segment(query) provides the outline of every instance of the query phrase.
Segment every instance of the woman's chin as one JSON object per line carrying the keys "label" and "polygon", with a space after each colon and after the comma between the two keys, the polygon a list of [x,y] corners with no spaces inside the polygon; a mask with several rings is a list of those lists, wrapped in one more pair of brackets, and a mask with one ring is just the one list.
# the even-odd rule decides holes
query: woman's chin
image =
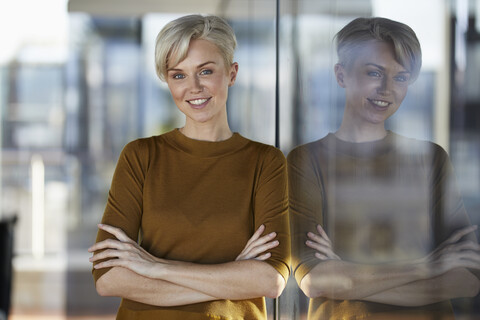
{"label": "woman's chin", "polygon": [[214,123],[214,118],[209,115],[195,115],[190,117],[191,123],[196,124],[201,124],[203,125],[209,123]]}

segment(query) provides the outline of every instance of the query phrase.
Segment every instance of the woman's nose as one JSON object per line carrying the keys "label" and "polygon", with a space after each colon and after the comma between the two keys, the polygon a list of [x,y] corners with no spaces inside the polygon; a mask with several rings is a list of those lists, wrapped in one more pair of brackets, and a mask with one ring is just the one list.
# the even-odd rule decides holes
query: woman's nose
{"label": "woman's nose", "polygon": [[195,76],[190,78],[190,90],[192,93],[196,93],[201,92],[203,91],[203,87],[200,80],[198,76]]}
{"label": "woman's nose", "polygon": [[377,89],[377,92],[381,94],[386,94],[390,93],[392,85],[392,81],[386,77],[384,77],[381,81]]}

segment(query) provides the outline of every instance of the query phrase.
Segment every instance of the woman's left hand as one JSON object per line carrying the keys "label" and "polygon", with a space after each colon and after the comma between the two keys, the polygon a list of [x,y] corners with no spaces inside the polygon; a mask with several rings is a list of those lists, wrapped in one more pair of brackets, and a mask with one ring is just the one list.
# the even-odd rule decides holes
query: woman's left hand
{"label": "woman's left hand", "polygon": [[90,252],[95,252],[99,250],[105,250],[95,254],[88,260],[93,263],[100,260],[107,259],[94,265],[94,269],[98,269],[112,267],[124,267],[143,276],[151,278],[155,278],[155,267],[162,263],[162,259],[157,258],[149,253],[136,242],[131,239],[119,228],[103,224],[99,224],[98,227],[103,230],[115,236],[117,240],[113,239],[109,239],[96,243],[87,250]]}
{"label": "woman's left hand", "polygon": [[320,225],[317,225],[317,230],[319,234],[316,234],[312,232],[307,233],[309,240],[306,241],[306,245],[311,248],[316,250],[315,257],[321,260],[341,260],[341,258],[334,252],[332,247],[332,243],[326,233]]}
{"label": "woman's left hand", "polygon": [[261,261],[267,260],[271,255],[271,253],[266,251],[274,248],[279,245],[279,240],[273,240],[276,236],[276,232],[272,232],[266,235],[261,236],[265,230],[265,226],[262,224],[256,231],[248,241],[246,245],[240,254],[236,257],[235,261],[253,259]]}

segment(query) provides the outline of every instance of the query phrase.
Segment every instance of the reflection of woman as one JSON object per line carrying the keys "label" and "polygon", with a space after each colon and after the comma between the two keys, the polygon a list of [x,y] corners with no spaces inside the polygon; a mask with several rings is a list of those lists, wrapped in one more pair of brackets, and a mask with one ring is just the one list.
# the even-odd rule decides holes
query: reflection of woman
{"label": "reflection of woman", "polygon": [[292,265],[298,285],[310,298],[309,319],[449,319],[453,317],[449,298],[475,296],[479,289],[479,279],[474,275],[480,268],[480,252],[473,233],[475,226],[470,226],[460,197],[454,185],[451,165],[445,151],[433,143],[406,138],[384,129],[385,120],[395,113],[407,93],[408,85],[416,79],[421,65],[420,45],[413,31],[406,25],[383,18],[358,18],[349,23],[336,35],[339,61],[335,66],[335,73],[338,84],[345,89],[346,98],[344,115],[340,128],[322,139],[296,148],[288,155],[291,212],[292,216]]}
{"label": "reflection of woman", "polygon": [[89,250],[96,253],[92,258],[97,291],[102,295],[123,297],[117,319],[266,319],[264,296],[277,297],[282,291],[289,273],[289,252],[286,180],[286,162],[281,152],[273,147],[248,140],[236,133],[232,133],[227,122],[226,105],[228,88],[234,84],[239,65],[232,62],[236,41],[232,29],[219,17],[192,15],[173,20],[158,35],[156,49],[157,74],[167,82],[175,104],[186,117],[185,126],[159,136],[137,140],[128,144],[120,155],[96,243]]}

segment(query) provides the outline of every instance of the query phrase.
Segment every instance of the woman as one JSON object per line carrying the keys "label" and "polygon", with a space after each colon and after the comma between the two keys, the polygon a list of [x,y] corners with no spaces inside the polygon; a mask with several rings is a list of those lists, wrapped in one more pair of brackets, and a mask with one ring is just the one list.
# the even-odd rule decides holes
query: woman
{"label": "woman", "polygon": [[289,230],[287,208],[286,162],[282,153],[273,147],[249,140],[230,130],[227,120],[226,104],[229,87],[235,84],[239,64],[232,62],[236,41],[232,29],[226,22],[215,16],[190,15],[175,20],[166,25],[157,37],[155,59],[158,76],[167,82],[175,104],[186,117],[185,126],[159,136],[136,140],[128,144],[120,155],[96,243],[88,250],[95,253],[91,260],[94,264],[94,276],[98,293],[103,296],[119,296],[123,298],[116,319],[266,319],[264,296],[272,298],[280,296],[289,274]]}
{"label": "woman", "polygon": [[470,226],[461,198],[455,185],[451,166],[446,152],[436,144],[407,138],[386,130],[385,121],[395,113],[405,97],[409,86],[418,76],[421,64],[421,52],[420,45],[413,30],[404,24],[383,18],[358,18],[346,25],[336,36],[339,61],[334,69],[337,82],[345,91],[345,108],[342,122],[338,130],[317,141],[296,148],[288,155],[290,202],[292,225],[292,268],[299,286],[310,299],[309,319],[453,319],[453,314],[449,299],[475,296],[479,289],[480,250],[473,233],[477,226]]}

